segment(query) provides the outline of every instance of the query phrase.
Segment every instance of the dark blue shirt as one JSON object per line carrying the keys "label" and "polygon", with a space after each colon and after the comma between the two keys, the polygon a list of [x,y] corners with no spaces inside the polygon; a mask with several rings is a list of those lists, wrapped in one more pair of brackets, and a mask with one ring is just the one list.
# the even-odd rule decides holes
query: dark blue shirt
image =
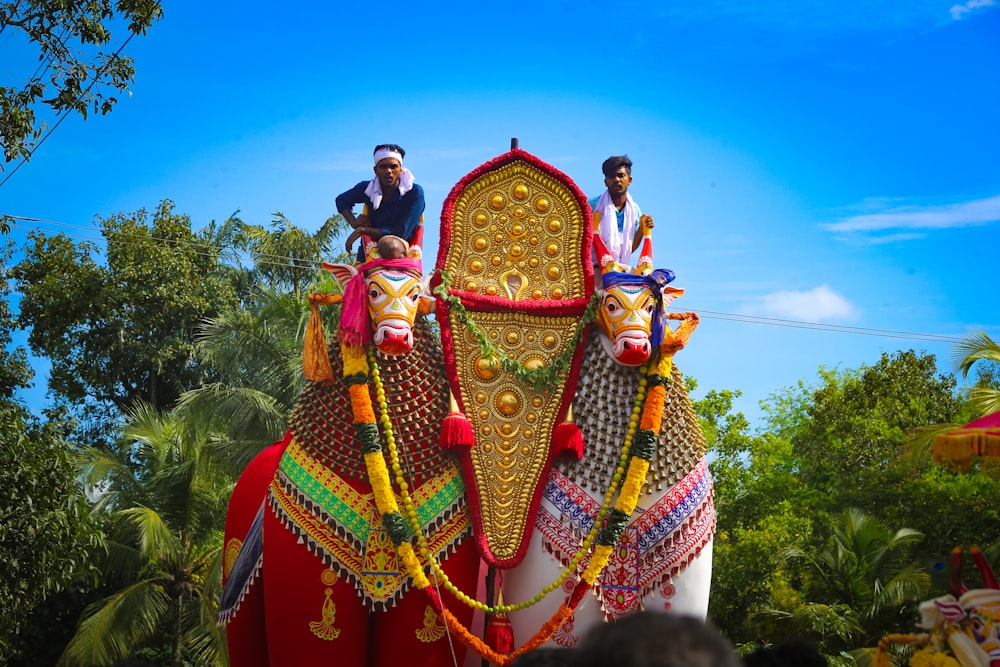
{"label": "dark blue shirt", "polygon": [[396,235],[410,242],[419,224],[425,208],[424,194],[421,186],[414,184],[411,189],[400,197],[390,202],[384,199],[378,209],[374,208],[370,199],[364,193],[370,181],[362,181],[352,188],[336,197],[335,203],[337,212],[352,208],[357,204],[367,205],[367,212],[370,222],[369,226],[378,228],[385,235]]}

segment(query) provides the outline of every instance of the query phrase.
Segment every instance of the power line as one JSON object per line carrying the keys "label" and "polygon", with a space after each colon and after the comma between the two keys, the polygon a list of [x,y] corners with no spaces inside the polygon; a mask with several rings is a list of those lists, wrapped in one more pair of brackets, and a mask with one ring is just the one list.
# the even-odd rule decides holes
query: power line
{"label": "power line", "polygon": [[[58,117],[52,126],[29,150],[27,155],[22,157],[16,166],[8,172],[0,182],[0,188],[21,168],[61,124],[70,113],[71,109],[66,108]],[[95,74],[93,79],[89,82],[85,90],[79,95],[78,99],[83,100],[96,83],[100,80],[103,75],[137,33],[130,31],[129,35],[113,54]],[[163,13],[158,1],[156,2],[157,8]],[[51,63],[45,65],[46,72]],[[61,44],[63,38],[57,37]]]}
{"label": "power line", "polygon": [[[954,344],[963,342],[967,339],[959,335],[939,334],[832,324],[709,310],[688,307],[667,309],[676,312],[696,312],[701,318],[741,323],[817,331],[926,342]],[[228,253],[236,259],[251,261],[261,264],[291,268],[297,265],[311,265],[318,270],[322,263],[317,261],[265,253],[256,255],[203,242],[162,238],[123,232],[115,233],[130,240],[124,240],[70,233],[64,235],[94,241],[138,246],[153,244],[161,244],[169,250],[177,250],[179,246],[185,246],[197,255],[212,258]],[[0,214],[0,216],[12,220],[17,220],[101,233],[92,226],[82,226],[25,216]],[[41,228],[20,225],[15,222],[10,225],[19,229],[45,233]]]}
{"label": "power line", "polygon": [[[304,268],[296,265],[310,265],[316,269],[321,268],[322,262],[289,256],[264,253],[254,254],[208,243],[181,239],[173,239],[115,231],[113,235],[124,237],[132,240],[124,240],[73,233],[65,233],[69,237],[96,242],[106,242],[110,244],[139,246],[159,243],[169,248],[184,246],[192,249],[194,254],[201,257],[212,258],[228,253],[236,259],[252,261],[258,264],[294,268]],[[97,232],[93,226],[83,226],[23,216],[0,214],[0,217],[47,224],[74,229]],[[10,227],[27,231],[39,232],[44,235],[45,231],[39,228],[28,227],[12,222]]]}
{"label": "power line", "polygon": [[701,316],[707,319],[714,319],[761,324],[772,324],[776,326],[786,326],[792,328],[803,328],[861,335],[919,340],[930,342],[955,343],[965,341],[964,337],[956,335],[938,334],[860,327],[814,322],[810,322],[744,314],[736,314],[705,310],[687,309],[696,311]]}

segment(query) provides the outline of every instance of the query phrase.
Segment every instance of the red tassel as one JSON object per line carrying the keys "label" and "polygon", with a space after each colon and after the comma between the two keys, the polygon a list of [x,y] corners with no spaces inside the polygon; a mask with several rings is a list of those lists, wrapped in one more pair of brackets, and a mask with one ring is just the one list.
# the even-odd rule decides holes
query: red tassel
{"label": "red tassel", "polygon": [[559,424],[554,431],[552,440],[556,454],[571,460],[578,461],[582,460],[584,453],[584,442],[582,433],[577,425],[574,422],[566,421]]}
{"label": "red tassel", "polygon": [[553,434],[552,441],[556,455],[575,461],[581,461],[584,455],[584,442],[582,433],[574,421],[572,403],[567,409],[564,421],[557,426]]}
{"label": "red tassel", "polygon": [[450,400],[450,410],[443,423],[440,434],[440,444],[446,449],[452,450],[463,447],[470,448],[474,445],[474,433],[470,423],[463,413],[459,411],[457,401],[452,393]]}
{"label": "red tassel", "polygon": [[510,654],[515,648],[514,635],[512,626],[509,619],[506,615],[495,615],[490,618],[486,631],[485,640],[488,646],[499,653],[504,654]]}
{"label": "red tassel", "polygon": [[464,415],[456,412],[448,414],[443,423],[440,435],[440,444],[446,449],[471,448],[474,443],[472,426]]}

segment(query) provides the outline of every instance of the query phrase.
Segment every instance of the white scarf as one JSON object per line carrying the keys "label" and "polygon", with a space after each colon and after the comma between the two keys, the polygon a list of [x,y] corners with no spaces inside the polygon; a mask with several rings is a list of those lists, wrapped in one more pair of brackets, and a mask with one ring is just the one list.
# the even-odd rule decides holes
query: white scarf
{"label": "white scarf", "polygon": [[[619,231],[617,221],[617,209],[608,190],[604,191],[596,205],[594,212],[600,214],[599,227],[599,233],[604,242],[615,261],[621,264],[630,266],[634,233],[638,216],[638,208],[631,196],[626,191],[623,220],[623,229]],[[632,233],[626,235],[625,230]]]}
{"label": "white scarf", "polygon": [[[371,180],[365,190],[365,194],[372,202],[373,209],[378,209],[383,199],[383,195],[380,181],[377,176]],[[402,167],[400,175],[398,189],[400,197],[412,189],[414,182],[414,176],[406,167]]]}

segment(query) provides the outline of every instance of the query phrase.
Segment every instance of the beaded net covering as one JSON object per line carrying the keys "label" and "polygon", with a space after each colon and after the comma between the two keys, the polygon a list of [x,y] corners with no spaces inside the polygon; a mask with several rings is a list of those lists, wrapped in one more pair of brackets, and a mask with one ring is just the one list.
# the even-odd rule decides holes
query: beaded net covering
{"label": "beaded net covering", "polygon": [[[442,422],[449,410],[449,388],[444,372],[440,342],[425,317],[418,316],[413,324],[414,349],[405,355],[389,356],[378,353],[377,360],[385,391],[389,414],[395,431],[401,459],[405,462],[408,478],[419,485],[446,467],[456,463],[456,457],[439,446],[439,436]],[[354,437],[353,414],[346,386],[341,382],[342,362],[338,343],[335,339],[328,352],[336,380],[329,383],[312,383],[304,390],[290,416],[289,427],[296,441],[305,452],[341,477],[352,480],[367,480],[365,465]],[[369,383],[371,394],[375,395],[374,387]]]}
{"label": "beaded net covering", "polygon": [[[626,436],[630,414],[640,379],[639,368],[622,366],[611,359],[601,344],[596,330],[592,329],[585,353],[574,403],[574,417],[584,436],[585,456],[581,462],[560,461],[556,465],[567,477],[594,493],[603,494],[610,484]],[[666,393],[661,430],[659,435],[657,453],[651,460],[643,496],[663,491],[679,481],[696,467],[705,455],[704,437],[679,370],[674,363]]]}
{"label": "beaded net covering", "polygon": [[[370,609],[382,609],[394,604],[413,582],[401,574],[395,547],[384,528],[368,483],[362,452],[356,440],[351,403],[342,380],[342,359],[335,342],[329,353],[336,380],[325,383],[309,383],[291,414],[289,428],[292,438],[270,487],[268,498],[271,508],[284,524],[339,575],[351,582]],[[444,558],[471,533],[465,488],[455,456],[441,448],[438,440],[442,422],[449,410],[449,392],[444,373],[439,342],[426,319],[418,316],[413,326],[414,348],[406,355],[377,357],[400,460],[412,492],[422,533],[429,536],[429,548],[437,557]]]}
{"label": "beaded net covering", "polygon": [[[699,555],[714,533],[716,522],[711,480],[704,454],[705,443],[697,418],[679,372],[674,364],[667,387],[661,431],[636,513],[631,517],[609,563],[595,584],[594,591],[608,620],[637,611],[648,594],[663,589]],[[603,494],[611,483],[628,427],[628,420],[640,378],[638,369],[617,364],[608,356],[595,331],[588,342],[573,410],[585,439],[586,454],[581,462],[557,462],[550,474],[536,524],[546,552],[566,567],[597,519]],[[582,572],[590,560],[585,558],[578,566]]]}

